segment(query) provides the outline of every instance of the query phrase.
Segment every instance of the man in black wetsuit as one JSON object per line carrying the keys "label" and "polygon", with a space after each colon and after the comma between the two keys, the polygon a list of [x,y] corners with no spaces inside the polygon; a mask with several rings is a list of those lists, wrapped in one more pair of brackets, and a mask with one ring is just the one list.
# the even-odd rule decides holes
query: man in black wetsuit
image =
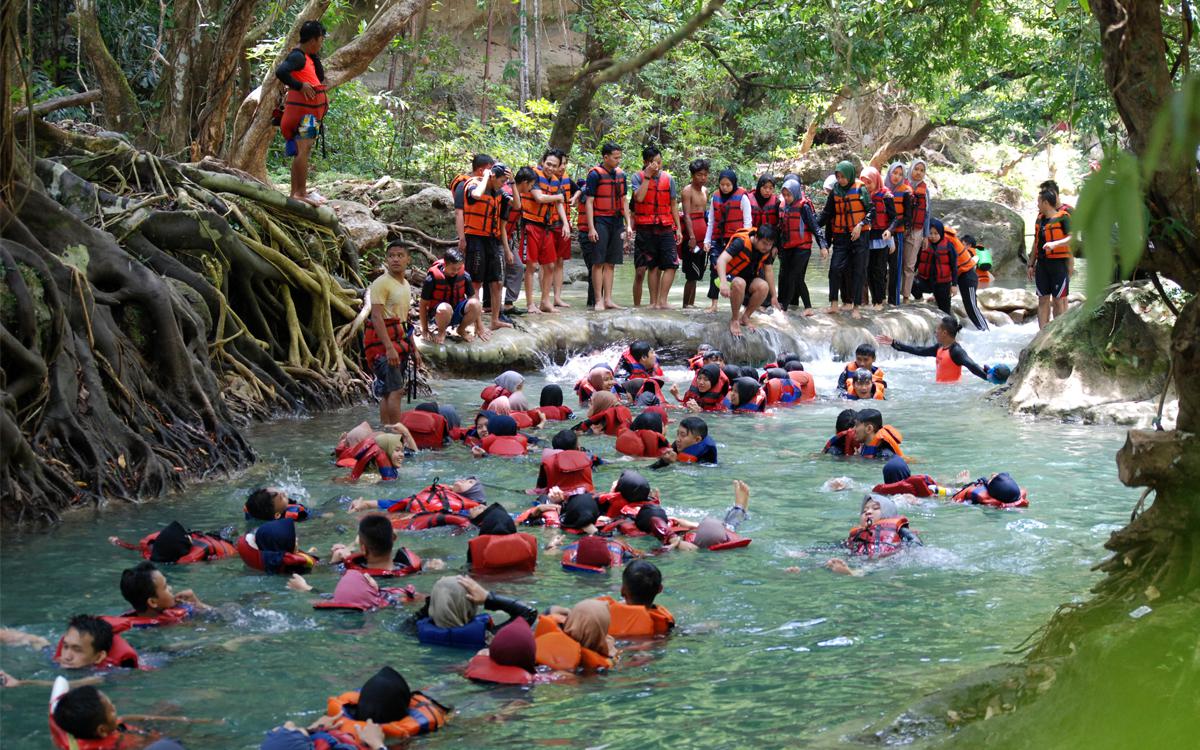
{"label": "man in black wetsuit", "polygon": [[916,346],[896,341],[887,335],[877,335],[876,339],[879,344],[891,347],[898,351],[920,356],[935,357],[937,361],[936,374],[936,382],[949,383],[961,380],[961,372],[964,367],[981,379],[997,382],[1000,372],[995,372],[997,368],[981,366],[974,362],[960,344],[956,342],[956,337],[961,328],[961,324],[955,316],[944,316],[935,333],[937,343],[929,346]]}

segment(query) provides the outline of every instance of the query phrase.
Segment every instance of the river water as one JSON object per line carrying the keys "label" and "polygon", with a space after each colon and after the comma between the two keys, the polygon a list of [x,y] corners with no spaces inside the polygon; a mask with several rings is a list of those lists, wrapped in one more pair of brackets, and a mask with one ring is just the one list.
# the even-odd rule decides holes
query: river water
{"label": "river water", "polygon": [[[881,405],[887,422],[901,429],[915,471],[943,477],[1008,470],[1028,489],[1032,507],[1023,512],[1002,512],[929,501],[903,508],[927,546],[866,567],[865,577],[836,576],[820,567],[855,520],[863,491],[880,480],[879,465],[818,455],[844,402],[829,399],[840,366],[823,354],[810,364],[823,400],[766,416],[711,416],[709,426],[722,451],[720,467],[670,467],[651,476],[672,514],[695,518],[727,508],[732,478],[752,485],[751,516],[741,530],[754,544],[739,551],[659,556],[666,588],[659,601],[673,611],[680,626],[670,638],[627,653],[609,675],[523,689],[490,689],[467,682],[458,672],[470,654],[419,646],[403,627],[407,612],[345,613],[314,611],[305,596],[232,560],[167,569],[174,589],[192,588],[221,614],[212,621],[134,633],[130,641],[158,670],[110,676],[104,688],[122,713],[175,714],[223,721],[167,727],[191,748],[256,748],[264,731],[284,721],[309,722],[322,714],[327,696],[358,688],[380,665],[392,664],[416,687],[457,709],[448,728],[418,741],[422,747],[497,747],[520,743],[590,747],[782,747],[841,744],[846,734],[909,706],[921,695],[970,670],[1003,661],[1060,603],[1079,599],[1097,577],[1088,569],[1105,555],[1101,544],[1127,517],[1137,495],[1117,483],[1113,458],[1124,430],[1017,418],[982,398],[990,387],[968,375],[961,386],[934,386],[932,359],[887,357],[889,400]],[[5,534],[0,559],[3,624],[56,639],[73,613],[120,613],[119,575],[137,556],[107,544],[109,534],[135,539],[175,519],[200,530],[238,524],[247,490],[274,482],[336,515],[300,525],[301,544],[322,549],[354,537],[354,521],[332,499],[340,495],[401,497],[434,479],[474,474],[493,487],[488,496],[516,511],[537,475],[537,460],[473,459],[460,447],[410,460],[392,484],[339,485],[327,453],[341,431],[376,412],[365,407],[254,426],[249,435],[263,461],[241,476],[200,484],[166,500],[73,515],[50,534]],[[544,607],[620,591],[620,574],[585,578],[562,571],[553,552],[544,552],[534,576],[490,583],[498,590]],[[45,748],[47,689],[26,687],[0,691],[0,736],[6,748]],[[1033,324],[965,334],[961,340],[978,362],[1010,362],[1036,331]],[[422,557],[441,557],[454,572],[465,566],[466,538],[435,531],[403,538]],[[549,366],[526,382],[531,401],[547,379],[569,386],[593,361],[616,358],[612,350]],[[4,646],[0,666],[16,676],[47,679],[56,674],[48,655]],[[440,399],[472,414],[482,382],[454,380],[437,383]],[[598,471],[597,485],[609,482],[631,461],[616,460]],[[585,445],[613,458],[612,438],[588,437]],[[309,578],[319,588],[331,590],[335,575],[325,567]],[[854,481],[851,491],[826,490],[826,480],[844,475]],[[425,573],[408,580],[426,592],[439,574]],[[677,362],[668,375],[682,383],[689,377]]]}

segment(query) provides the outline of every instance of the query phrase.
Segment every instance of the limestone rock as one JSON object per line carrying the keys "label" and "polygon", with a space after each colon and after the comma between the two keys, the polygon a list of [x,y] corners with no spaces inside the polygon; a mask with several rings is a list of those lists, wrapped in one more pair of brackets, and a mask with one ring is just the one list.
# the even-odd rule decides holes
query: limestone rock
{"label": "limestone rock", "polygon": [[[787,164],[775,164],[773,171],[777,179],[788,173],[795,173],[799,175],[803,184],[808,186],[819,185],[833,172],[838,162],[845,160],[854,163],[856,172],[861,171],[863,164],[861,158],[845,145],[833,144],[826,146],[816,146],[809,153]],[[742,187],[752,188],[753,184]]]}
{"label": "limestone rock", "polygon": [[994,310],[1009,313],[1019,310],[1029,313],[1036,312],[1037,304],[1037,298],[1035,293],[1026,289],[994,287],[988,287],[977,292],[977,297],[980,307],[986,310]]}
{"label": "limestone rock", "polygon": [[[1098,308],[1091,311],[1078,307],[1044,328],[1022,353],[1007,394],[1012,411],[1080,420],[1087,423],[1109,423],[1148,427],[1157,410],[1170,362],[1170,336],[1174,318],[1150,283],[1126,284],[1112,290]],[[1169,428],[1177,411],[1177,399],[1170,393],[1163,423]]]}
{"label": "limestone rock", "polygon": [[379,206],[378,211],[379,218],[386,223],[396,223],[419,229],[432,236],[448,239],[453,239],[456,235],[453,196],[447,188],[429,185],[416,193]]}
{"label": "limestone rock", "polygon": [[388,230],[385,224],[376,220],[367,206],[356,202],[344,200],[330,200],[329,205],[337,215],[342,224],[360,252],[364,252],[373,249],[381,249],[386,242]]}
{"label": "limestone rock", "polygon": [[735,339],[728,331],[728,313],[714,315],[698,310],[651,311],[647,310],[588,311],[575,308],[552,315],[525,316],[516,320],[516,328],[497,331],[488,342],[465,343],[453,338],[441,345],[418,340],[421,352],[429,364],[446,372],[470,372],[475,376],[504,370],[543,366],[546,356],[561,362],[572,353],[597,350],[616,343],[644,339],[659,347],[692,353],[701,342],[720,348],[729,362],[760,365],[780,351],[792,350],[808,361],[816,357],[819,351],[827,348],[837,359],[850,359],[859,343],[873,342],[875,334],[885,333],[903,341],[930,342],[942,313],[930,306],[920,305],[877,312],[867,311],[862,319],[854,320],[848,316],[819,314],[810,318],[779,313],[755,315],[754,322],[758,329]]}
{"label": "limestone rock", "polygon": [[1024,266],[1019,259],[1025,248],[1025,223],[1020,215],[1006,206],[988,201],[952,199],[934,199],[931,203],[933,215],[956,228],[959,234],[973,234],[982,245],[990,250],[993,258],[992,276],[1012,278],[1024,272]]}

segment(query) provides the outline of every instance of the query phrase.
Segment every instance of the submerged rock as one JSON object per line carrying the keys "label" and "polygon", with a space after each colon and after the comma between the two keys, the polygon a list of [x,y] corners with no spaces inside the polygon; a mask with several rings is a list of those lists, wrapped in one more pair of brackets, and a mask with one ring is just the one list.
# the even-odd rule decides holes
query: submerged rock
{"label": "submerged rock", "polygon": [[985,247],[991,251],[993,262],[992,275],[999,277],[1012,277],[1024,272],[1024,265],[1019,259],[1025,248],[1025,222],[1019,214],[1002,204],[979,200],[935,199],[930,203],[933,215],[956,228],[960,236],[964,234],[972,234]]}
{"label": "submerged rock", "polygon": [[715,315],[695,309],[660,311],[637,309],[596,312],[575,308],[552,315],[523,316],[516,321],[516,328],[497,331],[490,341],[466,343],[453,338],[441,345],[419,341],[420,351],[431,365],[449,372],[469,371],[476,376],[509,368],[537,367],[549,360],[561,362],[572,354],[598,350],[614,344],[643,338],[659,348],[670,348],[684,355],[691,354],[703,342],[721,349],[729,362],[758,365],[770,361],[778,351],[793,350],[808,362],[827,350],[837,359],[850,359],[859,343],[874,343],[873,335],[883,332],[903,341],[930,342],[941,314],[933,305],[917,305],[879,312],[865,310],[863,319],[821,314],[806,319],[795,313],[757,314],[753,320],[758,329],[735,339],[728,331],[728,306]]}
{"label": "submerged rock", "polygon": [[[1012,411],[1080,420],[1086,423],[1107,423],[1148,427],[1156,415],[1170,363],[1170,334],[1175,319],[1154,288],[1146,282],[1117,286],[1095,310],[1078,308],[1051,322],[1022,353],[1007,394]],[[1163,415],[1164,427],[1171,428],[1177,412],[1177,398],[1172,387]]]}

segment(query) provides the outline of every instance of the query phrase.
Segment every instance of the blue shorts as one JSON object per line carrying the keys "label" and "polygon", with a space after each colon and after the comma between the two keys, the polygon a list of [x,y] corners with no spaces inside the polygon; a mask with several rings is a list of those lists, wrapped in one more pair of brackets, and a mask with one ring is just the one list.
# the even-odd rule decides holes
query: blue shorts
{"label": "blue shorts", "polygon": [[456,326],[460,324],[464,316],[466,307],[470,299],[471,298],[463,298],[454,308],[450,324]]}

